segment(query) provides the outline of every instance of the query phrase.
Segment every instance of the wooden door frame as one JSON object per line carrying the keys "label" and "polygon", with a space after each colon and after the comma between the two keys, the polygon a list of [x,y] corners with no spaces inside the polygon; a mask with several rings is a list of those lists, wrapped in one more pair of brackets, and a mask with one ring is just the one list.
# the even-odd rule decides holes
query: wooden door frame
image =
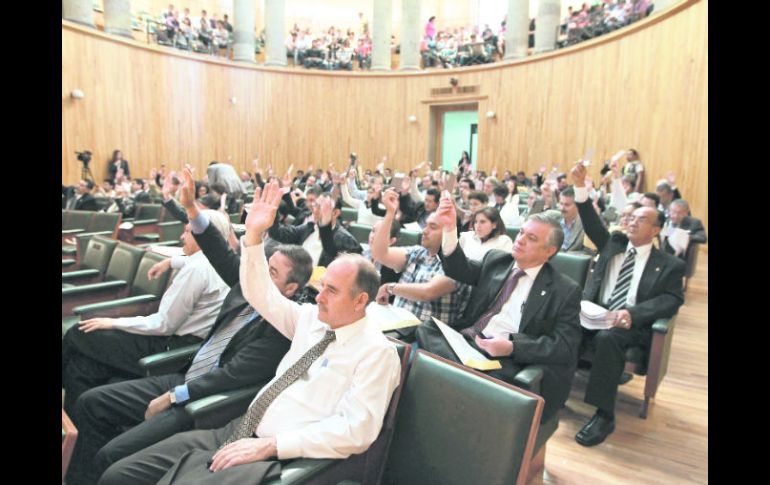
{"label": "wooden door frame", "polygon": [[475,99],[452,104],[443,103],[430,105],[430,124],[429,131],[430,141],[428,145],[429,148],[428,159],[434,162],[434,169],[440,169],[442,157],[443,128],[443,117],[445,113],[456,111],[475,111],[478,117],[479,104],[479,100]]}

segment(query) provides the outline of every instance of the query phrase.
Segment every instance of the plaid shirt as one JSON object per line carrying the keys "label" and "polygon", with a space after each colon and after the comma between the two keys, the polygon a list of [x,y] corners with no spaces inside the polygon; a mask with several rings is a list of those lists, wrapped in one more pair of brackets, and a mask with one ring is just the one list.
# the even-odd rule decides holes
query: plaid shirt
{"label": "plaid shirt", "polygon": [[[423,302],[410,300],[397,296],[394,301],[394,306],[404,308],[411,312],[423,322],[431,320],[431,315],[448,325],[453,325],[462,315],[469,299],[471,288],[465,284],[455,282],[455,291],[431,302]],[[436,275],[445,275],[438,255],[430,256],[428,250],[421,246],[411,246],[403,249],[407,251],[407,260],[399,283],[420,283],[429,282]]]}

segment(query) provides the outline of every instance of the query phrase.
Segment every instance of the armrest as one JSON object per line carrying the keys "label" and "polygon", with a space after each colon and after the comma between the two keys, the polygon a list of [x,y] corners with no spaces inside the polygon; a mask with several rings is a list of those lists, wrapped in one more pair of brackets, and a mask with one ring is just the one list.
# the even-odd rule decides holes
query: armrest
{"label": "armrest", "polygon": [[176,372],[183,368],[199,349],[202,344],[196,344],[188,346],[180,347],[172,350],[151,355],[143,358],[139,360],[139,366],[144,368],[146,376],[159,375]]}
{"label": "armrest", "polygon": [[95,276],[99,274],[99,270],[95,269],[84,269],[82,270],[78,270],[67,272],[62,273],[62,281],[67,280],[90,276]]}
{"label": "armrest", "polygon": [[79,228],[81,229],[76,229],[62,230],[62,235],[71,235],[83,233],[85,232],[85,229]]}
{"label": "armrest", "polygon": [[62,289],[62,297],[76,295],[101,290],[121,288],[128,285],[128,282],[124,280],[113,280],[109,281],[73,287]]}
{"label": "armrest", "polygon": [[98,231],[94,232],[80,233],[75,236],[77,238],[86,237],[90,237],[98,235],[105,236],[111,236],[113,232],[114,231]]}
{"label": "armrest", "polygon": [[652,328],[653,332],[663,334],[667,334],[669,330],[669,319],[665,319],[661,318],[663,319],[659,319],[653,323]]}
{"label": "armrest", "polygon": [[105,311],[124,306],[140,303],[146,303],[157,300],[157,296],[150,294],[144,294],[111,301],[95,303],[91,304],[78,306],[73,309],[74,314],[79,315],[90,312]]}
{"label": "armrest", "polygon": [[138,245],[139,247],[160,246],[176,246],[182,243],[178,240],[170,240],[168,241],[156,242],[146,243]]}
{"label": "armrest", "polygon": [[134,220],[133,223],[134,226],[143,225],[156,224],[160,221],[157,219],[144,219],[140,220]]}
{"label": "armrest", "polygon": [[244,388],[222,392],[197,400],[186,405],[185,410],[195,421],[197,429],[205,429],[216,428],[222,426],[235,418],[244,414],[262,386],[257,385]]}
{"label": "armrest", "polygon": [[520,371],[514,378],[514,385],[518,386],[537,394],[540,394],[541,383],[543,376],[543,367],[539,365],[529,365]]}

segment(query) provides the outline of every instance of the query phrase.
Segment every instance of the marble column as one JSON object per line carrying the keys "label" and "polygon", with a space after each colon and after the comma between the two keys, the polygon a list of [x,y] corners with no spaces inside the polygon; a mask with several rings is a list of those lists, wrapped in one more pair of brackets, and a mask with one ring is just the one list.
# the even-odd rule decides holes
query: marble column
{"label": "marble column", "polygon": [[392,33],[392,0],[373,0],[372,37],[372,61],[371,70],[376,71],[391,70],[391,54],[390,41]]}
{"label": "marble column", "polygon": [[508,0],[508,13],[506,25],[505,42],[505,60],[523,58],[527,56],[529,29],[529,0]]}
{"label": "marble column", "polygon": [[265,0],[265,18],[266,40],[266,66],[278,66],[283,67],[287,66],[287,56],[284,38],[288,33],[285,27],[285,7],[284,0]]}
{"label": "marble column", "polygon": [[105,32],[109,34],[118,35],[133,38],[131,26],[130,0],[104,0],[104,12]]}
{"label": "marble column", "polygon": [[551,51],[555,49],[560,22],[559,15],[560,17],[561,0],[540,0],[536,21],[534,54]]}
{"label": "marble column", "polygon": [[420,58],[419,47],[422,34],[423,19],[421,19],[420,0],[403,0],[403,10],[401,22],[400,43],[400,61],[399,70],[416,70],[420,69]]}
{"label": "marble column", "polygon": [[93,2],[90,0],[63,0],[62,5],[62,18],[71,21],[91,27],[95,27],[93,20]]}
{"label": "marble column", "polygon": [[256,0],[234,0],[233,25],[233,60],[248,63],[255,63],[255,22]]}

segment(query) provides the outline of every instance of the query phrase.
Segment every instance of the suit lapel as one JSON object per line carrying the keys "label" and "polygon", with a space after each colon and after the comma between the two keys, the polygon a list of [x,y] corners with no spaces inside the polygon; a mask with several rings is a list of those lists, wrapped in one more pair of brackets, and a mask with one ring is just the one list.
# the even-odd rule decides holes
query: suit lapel
{"label": "suit lapel", "polygon": [[550,271],[550,267],[546,262],[546,266],[543,267],[534,281],[524,305],[524,309],[519,327],[519,333],[523,333],[526,328],[531,322],[545,301],[550,298],[552,278]]}
{"label": "suit lapel", "polygon": [[643,272],[637,289],[636,300],[637,302],[646,300],[648,295],[650,294],[658,279],[663,272],[665,261],[662,261],[660,251],[653,247]]}

